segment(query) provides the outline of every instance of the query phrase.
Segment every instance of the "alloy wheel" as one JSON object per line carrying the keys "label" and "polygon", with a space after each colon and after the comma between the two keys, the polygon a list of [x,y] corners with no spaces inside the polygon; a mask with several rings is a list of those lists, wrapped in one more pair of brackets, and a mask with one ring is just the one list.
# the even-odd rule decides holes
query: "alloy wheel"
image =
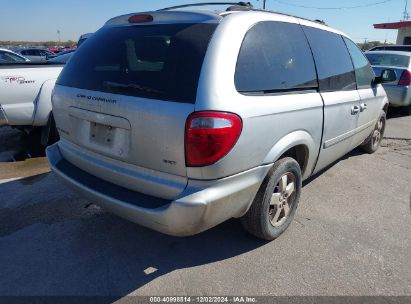
{"label": "alloy wheel", "polygon": [[372,139],[372,145],[375,147],[379,145],[382,139],[384,128],[384,118],[383,120],[382,116],[378,122],[373,134]]}
{"label": "alloy wheel", "polygon": [[292,206],[294,202],[296,190],[296,178],[294,174],[290,172],[287,172],[280,178],[275,188],[270,201],[269,212],[269,219],[272,226],[277,227],[281,226],[287,219],[292,209]]}

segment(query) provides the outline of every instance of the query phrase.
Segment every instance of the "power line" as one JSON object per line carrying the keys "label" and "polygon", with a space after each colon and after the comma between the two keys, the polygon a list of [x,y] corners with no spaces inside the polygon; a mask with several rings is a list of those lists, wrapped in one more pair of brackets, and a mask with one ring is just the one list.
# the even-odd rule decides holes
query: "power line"
{"label": "power line", "polygon": [[290,6],[297,7],[305,8],[310,9],[329,10],[334,10],[351,9],[367,7],[378,5],[390,2],[393,0],[384,0],[376,2],[365,4],[357,5],[353,6],[333,7],[319,7],[302,5],[294,4],[286,1],[278,0],[271,0],[278,3]]}

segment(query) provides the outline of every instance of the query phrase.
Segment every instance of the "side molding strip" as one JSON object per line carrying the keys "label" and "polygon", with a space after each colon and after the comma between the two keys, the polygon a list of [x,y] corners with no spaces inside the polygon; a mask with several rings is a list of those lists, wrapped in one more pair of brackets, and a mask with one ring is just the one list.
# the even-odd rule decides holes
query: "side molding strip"
{"label": "side molding strip", "polygon": [[373,125],[376,123],[376,120],[373,120],[357,128],[345,133],[340,135],[325,142],[324,141],[323,147],[324,149],[328,148],[345,140],[351,137]]}

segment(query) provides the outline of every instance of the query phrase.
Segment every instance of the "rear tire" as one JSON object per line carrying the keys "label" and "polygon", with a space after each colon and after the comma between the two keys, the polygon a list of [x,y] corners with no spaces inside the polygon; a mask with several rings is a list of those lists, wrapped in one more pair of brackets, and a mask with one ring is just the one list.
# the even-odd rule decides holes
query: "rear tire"
{"label": "rear tire", "polygon": [[386,121],[386,113],[382,110],[379,118],[372,133],[371,134],[367,139],[360,147],[365,151],[370,154],[372,154],[377,151],[381,144],[383,137],[385,129]]}
{"label": "rear tire", "polygon": [[288,227],[293,219],[298,205],[302,186],[302,176],[300,167],[296,160],[290,157],[286,157],[275,162],[263,182],[249,210],[241,219],[242,224],[245,230],[257,237],[266,240],[273,240],[280,236]]}
{"label": "rear tire", "polygon": [[404,113],[407,115],[411,115],[411,104],[405,107],[404,108]]}

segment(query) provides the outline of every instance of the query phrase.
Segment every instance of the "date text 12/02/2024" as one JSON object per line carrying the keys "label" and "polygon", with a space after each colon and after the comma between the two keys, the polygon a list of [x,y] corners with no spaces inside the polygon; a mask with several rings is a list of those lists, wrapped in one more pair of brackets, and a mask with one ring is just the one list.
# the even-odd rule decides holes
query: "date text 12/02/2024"
{"label": "date text 12/02/2024", "polygon": [[228,297],[224,296],[220,297],[206,296],[192,297],[182,296],[180,297],[150,297],[150,303],[255,303],[257,302],[256,298],[252,297],[236,296]]}

